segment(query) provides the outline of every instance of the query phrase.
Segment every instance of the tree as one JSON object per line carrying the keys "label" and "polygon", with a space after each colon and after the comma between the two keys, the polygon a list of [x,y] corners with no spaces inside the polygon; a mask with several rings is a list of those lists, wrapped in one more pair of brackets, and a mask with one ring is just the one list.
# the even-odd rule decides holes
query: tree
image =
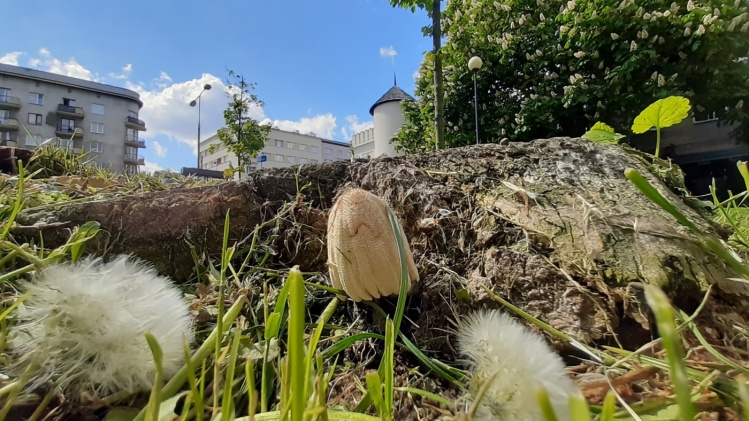
{"label": "tree", "polygon": [[[478,76],[480,127],[487,143],[506,137],[518,141],[561,135],[580,136],[597,121],[605,121],[622,133],[629,134],[632,120],[644,107],[658,99],[673,95],[687,96],[695,112],[714,112],[729,123],[745,123],[749,118],[742,104],[749,99],[749,35],[749,15],[746,1],[689,0],[687,4],[670,0],[656,0],[636,3],[632,0],[452,0],[443,15],[444,30],[448,40],[442,50],[445,78],[445,121],[450,146],[469,145],[474,138],[472,77],[466,63],[471,56],[479,55],[485,63]],[[407,123],[395,140],[398,150],[415,151],[429,149],[431,140],[429,132],[433,119],[428,111],[435,101],[426,80],[418,80],[416,90],[417,102],[404,104]],[[420,70],[423,75],[433,74],[432,63],[425,59]]]}
{"label": "tree", "polygon": [[[270,132],[271,124],[263,125],[249,115],[250,106],[263,107],[264,103],[249,91],[254,90],[255,84],[245,82],[244,76],[230,70],[228,83],[229,93],[231,100],[223,114],[227,128],[220,128],[217,133],[219,139],[227,150],[235,154],[238,160],[238,167],[232,171],[242,173],[245,164],[252,158],[256,157],[258,152],[263,148]],[[216,144],[209,147],[209,153],[214,153]]]}
{"label": "tree", "polygon": [[444,136],[444,119],[443,112],[444,106],[443,104],[444,92],[441,56],[441,39],[442,35],[441,26],[441,0],[391,0],[391,6],[409,9],[414,13],[417,8],[426,9],[432,20],[432,27],[425,27],[425,32],[427,31],[432,35],[433,45],[432,55],[433,63],[433,71],[434,107],[434,135],[437,149],[444,149],[445,145]]}

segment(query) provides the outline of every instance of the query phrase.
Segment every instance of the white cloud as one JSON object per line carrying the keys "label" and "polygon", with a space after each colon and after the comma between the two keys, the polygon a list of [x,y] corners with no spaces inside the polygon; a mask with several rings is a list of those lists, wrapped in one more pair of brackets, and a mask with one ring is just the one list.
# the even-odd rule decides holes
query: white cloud
{"label": "white cloud", "polygon": [[34,58],[30,59],[29,64],[33,67],[39,67],[43,70],[54,73],[86,80],[99,81],[99,76],[87,69],[76,61],[74,57],[72,57],[67,61],[62,61],[52,56],[51,52],[47,48],[42,48],[39,52],[40,58]]}
{"label": "white cloud", "polygon": [[163,171],[165,168],[156,163],[148,161],[149,160],[144,160],[144,165],[140,167],[140,172],[143,173],[149,173],[151,174],[157,171]]}
{"label": "white cloud", "polygon": [[317,136],[323,138],[332,139],[334,131],[337,126],[336,117],[330,113],[318,115],[310,118],[305,117],[297,121],[287,120],[273,120],[266,118],[260,121],[261,124],[270,124],[282,130],[289,131],[293,131],[298,130],[301,134],[313,133]]}
{"label": "white cloud", "polygon": [[114,79],[124,80],[128,78],[132,72],[133,66],[131,63],[127,64],[121,68],[122,73],[120,74],[113,73],[109,73],[109,77],[113,78]]}
{"label": "white cloud", "polygon": [[[165,82],[169,76],[163,72],[154,82],[157,86],[153,89],[147,89],[142,82],[137,84],[129,82],[125,83],[126,87],[139,93],[144,105],[138,116],[145,121],[148,129],[144,136],[149,137],[159,135],[164,135],[192,147],[195,154],[197,153],[197,137],[198,111],[197,107],[190,107],[189,103],[199,95],[205,84],[212,84],[212,89],[203,93],[201,97],[201,140],[205,139],[212,135],[224,125],[223,112],[229,100],[226,87],[220,79],[208,73],[203,74],[201,78],[166,85]],[[265,118],[261,110],[252,108],[250,113],[253,118]]]}
{"label": "white cloud", "polygon": [[374,127],[373,121],[359,122],[357,115],[350,115],[345,118],[348,124],[348,126],[341,127],[341,131],[344,137],[348,141],[350,141],[351,137],[356,134],[360,132],[368,129]]}
{"label": "white cloud", "polygon": [[161,70],[159,77],[155,79],[154,80],[155,85],[161,89],[163,89],[170,85],[169,84],[173,82],[171,77],[165,72]]}
{"label": "white cloud", "polygon": [[159,157],[163,157],[166,155],[167,149],[161,145],[158,141],[152,141],[151,144],[153,146],[156,153]]}
{"label": "white cloud", "polygon": [[381,47],[379,51],[381,57],[387,58],[388,57],[394,58],[397,54],[397,52],[392,45],[389,47]]}
{"label": "white cloud", "polygon": [[4,54],[6,55],[0,56],[0,63],[18,66],[19,64],[18,60],[20,56],[25,55],[26,53],[18,51],[14,51]]}
{"label": "white cloud", "polygon": [[413,77],[414,82],[418,81],[421,76],[420,69],[416,69],[412,75],[412,79]]}

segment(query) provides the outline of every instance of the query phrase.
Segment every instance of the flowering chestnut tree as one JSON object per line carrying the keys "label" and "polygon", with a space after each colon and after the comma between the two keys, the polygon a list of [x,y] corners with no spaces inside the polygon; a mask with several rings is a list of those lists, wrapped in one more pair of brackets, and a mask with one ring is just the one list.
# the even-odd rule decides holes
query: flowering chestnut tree
{"label": "flowering chestnut tree", "polygon": [[[680,95],[688,98],[695,112],[715,112],[718,117],[731,122],[745,123],[749,118],[743,106],[749,99],[749,4],[746,0],[690,0],[686,3],[667,0],[640,2],[627,0],[451,0],[443,15],[443,30],[448,40],[442,49],[445,84],[444,112],[448,147],[464,145],[474,142],[473,80],[466,61],[473,55],[479,55],[485,64],[478,74],[478,92],[480,131],[483,142],[497,141],[504,137],[519,141],[558,135],[580,136],[597,121],[605,121],[622,133],[628,133],[633,118],[648,104],[670,95]],[[408,124],[398,134],[398,149],[414,152],[434,149],[433,118],[432,62],[426,59],[422,64],[416,90],[418,101],[403,104]]]}

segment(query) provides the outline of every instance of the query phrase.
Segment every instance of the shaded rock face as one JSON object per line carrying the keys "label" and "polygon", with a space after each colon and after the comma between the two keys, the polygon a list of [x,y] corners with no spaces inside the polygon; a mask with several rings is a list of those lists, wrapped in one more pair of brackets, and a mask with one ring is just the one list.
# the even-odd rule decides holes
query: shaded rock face
{"label": "shaded rock face", "polygon": [[[258,224],[274,251],[268,263],[273,267],[300,266],[302,270],[327,274],[325,244],[326,213],[343,187],[361,187],[385,199],[399,218],[409,239],[421,277],[409,303],[409,316],[415,325],[405,321],[402,328],[437,352],[451,354],[448,333],[451,320],[482,305],[500,307],[487,291],[499,295],[538,318],[584,342],[607,342],[623,328],[634,346],[649,338],[649,316],[639,292],[630,282],[657,284],[667,290],[687,312],[697,305],[707,285],[716,283],[722,300],[739,300],[747,294],[742,285],[728,280],[732,275],[716,256],[706,251],[692,234],[639,192],[623,175],[628,166],[638,170],[696,224],[711,233],[711,224],[686,205],[649,171],[643,161],[618,147],[596,145],[580,139],[555,138],[528,142],[455,148],[426,155],[386,158],[354,163],[342,162],[298,168],[265,170],[253,174],[245,181],[191,189],[165,191],[109,201],[72,205],[44,214],[22,214],[20,224],[67,222],[71,227],[92,220],[100,222],[103,230],[90,250],[108,254],[130,252],[156,264],[161,271],[184,283],[195,280],[191,244],[208,255],[220,254],[224,220],[228,210],[231,217],[231,242],[240,241],[245,248]],[[66,230],[54,226],[40,229],[46,244],[56,245],[68,237]]]}

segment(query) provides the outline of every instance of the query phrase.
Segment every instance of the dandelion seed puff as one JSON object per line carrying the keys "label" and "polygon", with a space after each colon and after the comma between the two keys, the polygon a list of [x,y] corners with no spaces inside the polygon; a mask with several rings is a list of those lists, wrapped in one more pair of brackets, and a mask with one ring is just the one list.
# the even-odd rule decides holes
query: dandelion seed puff
{"label": "dandelion seed puff", "polygon": [[53,379],[60,388],[72,394],[85,392],[100,396],[120,391],[132,393],[149,390],[153,384],[155,365],[145,335],[148,331],[153,334],[163,350],[163,378],[170,378],[184,363],[184,343],[192,343],[193,335],[188,307],[179,290],[173,287],[169,279],[158,275],[154,268],[127,255],[122,255],[105,264],[101,258],[88,257],[75,264],[69,263],[51,266],[42,271],[34,282],[26,283],[26,289],[30,294],[18,311],[19,323],[13,345],[14,351],[23,356],[19,365],[36,364],[39,369],[32,388]]}
{"label": "dandelion seed puff", "polygon": [[458,329],[457,341],[460,352],[470,358],[471,362],[474,386],[478,387],[495,376],[480,403],[481,410],[475,419],[479,421],[500,419],[504,421],[529,421],[542,419],[537,400],[537,388],[545,388],[559,420],[570,420],[568,401],[570,394],[578,393],[576,387],[565,371],[565,366],[562,360],[541,337],[535,334],[503,312],[496,310],[475,312]]}

